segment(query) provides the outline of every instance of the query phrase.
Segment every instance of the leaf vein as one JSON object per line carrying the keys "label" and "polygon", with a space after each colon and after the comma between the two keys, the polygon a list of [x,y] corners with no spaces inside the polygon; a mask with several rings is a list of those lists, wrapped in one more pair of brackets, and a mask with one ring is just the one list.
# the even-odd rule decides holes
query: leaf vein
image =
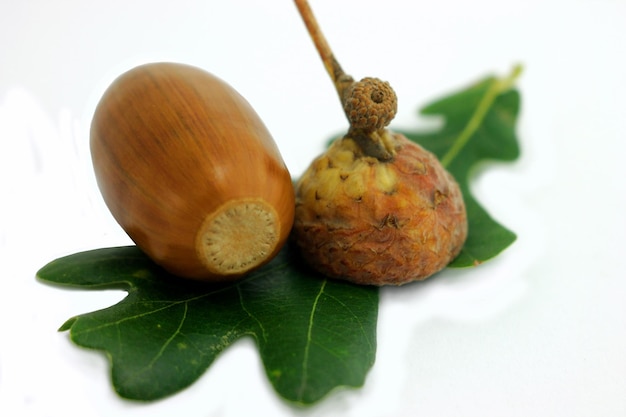
{"label": "leaf vein", "polygon": [[368,336],[368,332],[364,329],[363,323],[355,312],[342,301],[336,297],[330,294],[327,294],[327,298],[328,297],[336,302],[340,305],[355,319],[359,326],[361,332],[367,341],[370,350],[374,349],[372,342]]}
{"label": "leaf vein", "polygon": [[183,313],[179,324],[176,330],[172,334],[165,342],[159,351],[151,361],[147,365],[146,369],[150,369],[163,354],[164,352],[176,337],[176,336],[180,334],[184,323],[186,320],[188,312],[188,303],[185,301]]}
{"label": "leaf vein", "polygon": [[[138,314],[128,316],[112,322],[107,322],[97,326],[90,327],[81,331],[73,333],[76,335],[85,334],[103,329],[112,326],[116,326],[128,321],[134,320],[160,312],[179,305],[182,303],[186,304],[195,301],[218,294],[230,289],[230,287],[224,288],[197,296],[181,300],[163,300],[147,302],[141,301],[134,302],[135,305],[144,304],[144,305],[153,304],[160,304],[167,303],[165,306],[142,312]],[[122,301],[123,304],[126,301]]]}
{"label": "leaf vein", "polygon": [[314,321],[316,311],[319,300],[324,291],[327,281],[328,280],[324,279],[321,286],[319,291],[314,300],[309,317],[309,321],[307,331],[307,339],[306,343],[303,357],[302,374],[300,386],[298,390],[298,399],[302,400],[304,391],[306,387],[307,383],[308,375],[308,364],[310,351],[310,347],[312,342],[312,332]]}
{"label": "leaf vein", "polygon": [[253,314],[247,309],[244,303],[243,295],[241,289],[241,285],[236,285],[239,297],[240,304],[242,309],[250,318],[256,322],[261,330],[262,337],[264,342],[267,342],[267,333],[265,327],[264,327],[262,322]]}

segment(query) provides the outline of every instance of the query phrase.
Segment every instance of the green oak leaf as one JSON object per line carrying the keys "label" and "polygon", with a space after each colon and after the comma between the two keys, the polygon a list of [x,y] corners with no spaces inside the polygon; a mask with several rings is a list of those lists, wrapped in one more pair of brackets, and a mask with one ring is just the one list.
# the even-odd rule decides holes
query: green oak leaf
{"label": "green oak leaf", "polygon": [[515,67],[510,75],[505,78],[488,77],[468,88],[427,105],[420,111],[424,115],[442,115],[446,123],[441,129],[433,132],[402,132],[410,139],[420,144],[435,154],[460,185],[466,205],[469,230],[466,242],[460,254],[449,266],[454,267],[464,267],[476,265],[494,257],[513,243],[517,237],[514,233],[494,220],[472,195],[469,184],[473,171],[482,161],[512,161],[518,158],[520,152],[515,130],[515,126],[520,106],[520,93],[511,87],[521,71],[521,67]]}
{"label": "green oak leaf", "polygon": [[[313,404],[338,387],[360,387],[375,361],[378,289],[328,279],[308,269],[289,246],[267,265],[234,283],[209,285],[173,277],[152,262],[136,247],[107,248],[74,254],[53,261],[38,271],[37,276],[43,283],[91,290],[120,289],[129,294],[117,304],[105,309],[80,315],[67,320],[59,330],[70,332],[71,340],[77,345],[106,352],[110,360],[113,386],[122,397],[145,401],[160,399],[182,390],[200,377],[223,350],[242,337],[252,337],[256,341],[268,378],[279,395],[289,401],[304,405]],[[422,109],[424,115],[441,115],[446,121],[440,130],[429,132],[401,132],[436,154],[461,185],[468,211],[469,236],[461,254],[449,265],[456,267],[476,265],[497,255],[515,241],[515,234],[491,218],[471,194],[469,185],[473,171],[480,162],[492,160],[513,161],[519,156],[519,148],[514,130],[520,103],[520,95],[512,86],[521,69],[516,68],[509,77],[502,79],[490,77],[464,90],[437,101]]]}
{"label": "green oak leaf", "polygon": [[135,246],[100,249],[79,253],[55,260],[38,271],[38,278],[46,283],[85,289],[118,289],[127,291],[128,295],[115,306],[70,318],[59,330],[70,330],[71,340],[79,346],[105,351],[111,360],[113,386],[122,397],[147,401],[166,397],[188,386],[200,377],[222,351],[241,337],[250,336],[255,339],[268,377],[278,394],[290,401],[305,405],[318,401],[334,388],[342,386],[360,387],[375,360],[378,293],[377,288],[360,286],[326,279],[307,269],[286,248],[267,265],[234,283],[215,285],[186,281],[168,274],[154,263]]}

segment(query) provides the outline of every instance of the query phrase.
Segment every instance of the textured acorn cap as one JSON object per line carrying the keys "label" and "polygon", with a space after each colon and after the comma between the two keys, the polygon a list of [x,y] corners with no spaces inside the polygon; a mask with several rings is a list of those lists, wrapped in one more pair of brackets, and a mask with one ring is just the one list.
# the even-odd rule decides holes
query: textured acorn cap
{"label": "textured acorn cap", "polygon": [[467,216],[460,188],[453,178],[441,165],[434,155],[400,134],[392,134],[390,138],[397,152],[392,162],[381,162],[372,157],[363,156],[356,142],[348,137],[335,141],[331,147],[311,164],[296,185],[296,216],[293,232],[294,239],[306,261],[315,269],[328,276],[366,285],[398,285],[427,278],[442,269],[460,253],[467,235]]}
{"label": "textured acorn cap", "polygon": [[395,116],[397,112],[397,96],[389,83],[376,78],[366,77],[359,81],[354,83],[345,90],[343,99],[344,109],[352,128],[361,129],[370,131],[379,130],[387,126]]}

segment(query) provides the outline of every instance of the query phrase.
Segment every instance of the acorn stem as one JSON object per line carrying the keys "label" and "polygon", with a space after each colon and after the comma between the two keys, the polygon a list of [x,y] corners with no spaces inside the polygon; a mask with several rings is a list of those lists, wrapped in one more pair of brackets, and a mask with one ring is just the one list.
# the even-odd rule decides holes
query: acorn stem
{"label": "acorn stem", "polygon": [[392,161],[395,152],[392,145],[387,141],[382,140],[385,136],[385,128],[397,112],[397,98],[394,91],[386,82],[373,78],[365,78],[357,82],[349,75],[345,73],[335,57],[319,25],[307,0],[294,0],[301,17],[330,77],[334,84],[350,126],[347,137],[353,138],[366,156],[374,157],[380,161]]}
{"label": "acorn stem", "polygon": [[365,155],[375,158],[382,162],[391,161],[395,155],[395,151],[393,148],[393,144],[390,140],[388,135],[389,133],[384,129],[377,131],[372,131],[368,132],[357,129],[351,129],[348,133],[347,137],[353,139]]}
{"label": "acorn stem", "polygon": [[341,66],[335,57],[323,33],[307,0],[294,0],[297,8],[312,40],[335,87],[340,98],[343,102],[343,91],[354,82],[353,78],[345,73]]}

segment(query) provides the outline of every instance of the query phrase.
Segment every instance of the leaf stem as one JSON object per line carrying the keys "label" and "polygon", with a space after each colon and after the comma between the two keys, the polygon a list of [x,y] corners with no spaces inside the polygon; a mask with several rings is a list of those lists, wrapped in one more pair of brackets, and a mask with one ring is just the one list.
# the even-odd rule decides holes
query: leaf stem
{"label": "leaf stem", "polygon": [[488,112],[491,108],[497,96],[511,88],[521,73],[523,68],[519,64],[513,67],[511,72],[506,78],[494,79],[482,98],[467,124],[447,152],[441,159],[441,164],[447,168],[450,164],[458,155],[481,125]]}

